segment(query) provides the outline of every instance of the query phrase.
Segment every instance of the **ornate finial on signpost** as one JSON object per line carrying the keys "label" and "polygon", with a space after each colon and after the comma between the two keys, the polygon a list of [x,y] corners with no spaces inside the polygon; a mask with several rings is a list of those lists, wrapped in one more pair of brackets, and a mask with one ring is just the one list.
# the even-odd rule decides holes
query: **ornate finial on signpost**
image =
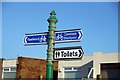
{"label": "ornate finial on signpost", "polygon": [[48,19],[47,21],[50,23],[54,21],[54,23],[58,22],[58,21],[55,15],[56,15],[55,11],[54,10],[49,14],[51,15]]}
{"label": "ornate finial on signpost", "polygon": [[55,11],[54,10],[49,14],[53,15],[56,15]]}
{"label": "ornate finial on signpost", "polygon": [[52,80],[53,76],[53,66],[54,66],[52,62],[53,60],[54,44],[55,40],[55,30],[57,21],[58,21],[55,15],[56,15],[55,11],[54,10],[49,14],[51,15],[47,21],[49,22],[49,26],[47,27],[49,27],[48,32],[49,30],[48,34],[48,38],[47,45],[48,43],[47,57],[46,70],[46,80]]}

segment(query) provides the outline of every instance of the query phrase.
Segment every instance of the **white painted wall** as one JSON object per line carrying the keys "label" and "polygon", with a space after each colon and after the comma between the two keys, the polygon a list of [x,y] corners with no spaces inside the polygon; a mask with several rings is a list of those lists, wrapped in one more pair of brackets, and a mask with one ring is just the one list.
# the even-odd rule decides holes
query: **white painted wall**
{"label": "white painted wall", "polygon": [[[10,68],[15,67],[17,67],[16,62],[18,61],[15,59],[5,59],[7,60],[3,60],[3,70],[5,68],[9,68],[9,72],[6,73],[10,75],[9,77],[4,75],[6,74],[5,73],[7,72],[2,72],[2,78],[7,78],[5,77],[10,78],[14,78],[15,80],[16,76],[16,72],[12,72],[11,73]],[[12,76],[11,77],[11,75],[12,75]]]}
{"label": "white painted wall", "polygon": [[[84,57],[80,60],[71,60],[67,61],[69,60],[63,61],[65,60],[59,61],[58,66],[58,78],[64,78],[64,67],[80,67],[87,64],[88,63],[92,61],[93,57],[91,56],[84,56],[86,57],[82,56]],[[84,67],[84,73],[86,71]]]}
{"label": "white painted wall", "polygon": [[99,52],[95,53],[94,53],[93,57],[94,55],[93,60],[94,58],[93,65],[94,69],[95,68],[93,77],[96,78],[96,75],[100,75],[100,70],[101,72],[100,68],[100,64],[103,63],[116,63],[120,62],[119,60],[118,62],[118,53],[108,53],[106,54]]}
{"label": "white painted wall", "polygon": [[3,67],[16,67],[17,65],[16,64],[17,60],[15,59],[6,59],[8,60],[3,60]]}
{"label": "white painted wall", "polygon": [[[93,73],[93,78],[96,78],[97,75],[100,74],[100,64],[103,63],[120,63],[120,61],[118,57],[118,54],[120,54],[120,53],[107,53],[96,52],[92,55],[94,56],[83,56],[82,60],[78,60],[64,61],[65,60],[59,61],[58,66],[58,78],[64,78],[64,67],[74,67],[79,66],[79,67],[84,65],[91,61],[93,61],[93,66],[92,66],[94,70]],[[86,70],[88,70],[84,68],[83,70],[85,72],[81,74],[87,73],[86,72]],[[87,69],[90,65],[88,66],[87,64],[87,68],[86,66]]]}

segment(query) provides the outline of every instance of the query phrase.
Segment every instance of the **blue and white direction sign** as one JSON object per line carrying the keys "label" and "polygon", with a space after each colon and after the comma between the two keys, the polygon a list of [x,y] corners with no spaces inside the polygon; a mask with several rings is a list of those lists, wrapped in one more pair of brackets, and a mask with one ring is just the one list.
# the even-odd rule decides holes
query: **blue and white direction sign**
{"label": "blue and white direction sign", "polygon": [[[75,29],[71,30],[67,30],[57,31],[55,33],[55,43],[70,42],[80,41],[82,37],[82,33],[81,29]],[[47,32],[43,33],[38,33],[30,34],[26,34],[24,38],[24,44],[27,45],[32,45],[43,44],[47,44],[47,36],[48,38]]]}
{"label": "blue and white direction sign", "polygon": [[67,30],[61,31],[57,31],[55,35],[55,43],[67,42],[71,42],[72,40],[72,42],[79,41],[81,40],[82,34],[82,33],[81,29],[75,29],[73,30]]}
{"label": "blue and white direction sign", "polygon": [[35,45],[40,44],[46,44],[47,42],[47,33],[40,33],[36,34],[26,34],[24,40],[24,44],[27,45],[34,45],[37,44]]}

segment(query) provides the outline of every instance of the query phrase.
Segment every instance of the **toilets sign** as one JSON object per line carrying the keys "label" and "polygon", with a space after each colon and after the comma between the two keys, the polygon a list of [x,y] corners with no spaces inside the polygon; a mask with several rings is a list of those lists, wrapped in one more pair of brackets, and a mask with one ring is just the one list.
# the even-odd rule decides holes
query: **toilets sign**
{"label": "toilets sign", "polygon": [[56,48],[54,52],[53,58],[55,59],[53,60],[59,60],[72,59],[81,59],[83,55],[83,51],[81,47],[82,46],[76,46],[78,47],[74,47],[60,48]]}

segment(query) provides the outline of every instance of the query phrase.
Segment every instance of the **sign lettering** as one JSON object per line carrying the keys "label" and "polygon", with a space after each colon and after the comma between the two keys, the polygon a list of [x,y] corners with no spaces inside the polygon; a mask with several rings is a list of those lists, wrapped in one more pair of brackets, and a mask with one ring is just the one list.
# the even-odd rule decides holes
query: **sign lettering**
{"label": "sign lettering", "polygon": [[54,52],[54,58],[55,60],[64,59],[81,59],[83,55],[83,51],[81,47],[71,47],[73,48],[70,47],[68,48],[57,48],[59,49],[56,48]]}

